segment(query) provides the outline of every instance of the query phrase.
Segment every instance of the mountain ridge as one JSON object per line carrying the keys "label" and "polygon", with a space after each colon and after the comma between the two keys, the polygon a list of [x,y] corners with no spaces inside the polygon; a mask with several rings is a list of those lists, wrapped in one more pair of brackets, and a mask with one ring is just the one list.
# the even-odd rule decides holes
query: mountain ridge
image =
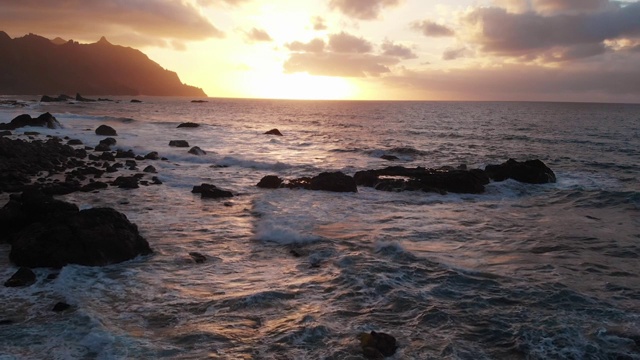
{"label": "mountain ridge", "polygon": [[30,34],[12,39],[8,34],[0,30],[0,95],[37,95],[41,94],[78,93],[89,95],[135,95],[207,97],[202,89],[182,83],[176,73],[163,68],[138,49],[110,44],[104,36],[97,43],[83,44],[70,40],[63,43],[59,37],[53,40],[34,34]]}

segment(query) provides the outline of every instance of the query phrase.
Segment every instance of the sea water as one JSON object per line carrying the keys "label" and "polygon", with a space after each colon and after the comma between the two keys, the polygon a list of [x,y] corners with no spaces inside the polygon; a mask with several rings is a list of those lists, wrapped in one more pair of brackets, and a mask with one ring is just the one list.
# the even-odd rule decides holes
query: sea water
{"label": "sea water", "polygon": [[[640,105],[556,103],[402,102],[304,101],[209,99],[203,104],[177,98],[141,98],[142,104],[120,98],[113,102],[48,104],[28,100],[26,108],[0,107],[0,122],[8,122],[17,114],[50,112],[63,124],[63,129],[16,129],[13,138],[29,131],[81,140],[93,147],[103,138],[93,132],[102,123],[118,131],[116,147],[142,155],[155,150],[167,161],[139,161],[140,168],[152,163],[163,184],[128,191],[114,187],[95,193],[75,193],[58,197],[86,208],[108,205],[135,222],[155,254],[107,267],[65,266],[52,281],[46,277],[57,270],[35,269],[39,281],[27,288],[0,288],[0,319],[13,321],[0,327],[0,359],[363,359],[356,335],[373,330],[396,336],[399,347],[392,359],[640,359]],[[557,174],[557,184],[531,185],[510,180],[490,183],[479,195],[379,191],[361,186],[356,194],[255,187],[265,174],[289,179],[337,170],[353,176],[356,171],[393,165],[434,167],[465,165],[472,169],[509,160],[541,159]],[[207,200],[191,193],[192,186],[207,182],[237,194],[228,200]],[[18,269],[8,261],[9,244],[0,244],[0,279],[6,280]],[[200,157],[168,146],[169,140],[185,140],[207,152]],[[73,306],[62,314],[50,311],[58,300]],[[194,263],[188,252],[199,252],[208,258],[204,263]],[[176,128],[182,121],[202,124],[197,128]],[[277,127],[285,136],[262,134]],[[398,156],[394,163],[380,158],[382,154]],[[0,194],[3,205],[9,194]]]}

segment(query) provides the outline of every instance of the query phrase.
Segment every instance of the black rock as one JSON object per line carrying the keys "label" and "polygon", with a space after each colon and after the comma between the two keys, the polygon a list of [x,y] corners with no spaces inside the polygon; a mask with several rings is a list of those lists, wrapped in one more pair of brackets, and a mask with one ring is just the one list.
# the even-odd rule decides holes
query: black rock
{"label": "black rock", "polygon": [[68,140],[67,144],[70,145],[83,145],[82,141],[78,139],[71,139],[69,140]]}
{"label": "black rock", "polygon": [[158,160],[159,158],[159,154],[157,152],[153,151],[144,156],[144,159],[153,160]]}
{"label": "black rock", "polygon": [[116,130],[111,127],[107,125],[100,125],[95,131],[96,134],[102,136],[117,136],[117,134]]}
{"label": "black rock", "polygon": [[169,142],[169,146],[174,147],[189,147],[189,143],[185,140],[172,140]]}
{"label": "black rock", "polygon": [[383,155],[379,158],[386,160],[391,161],[399,160],[400,159],[396,156],[392,155],[385,155],[387,154]]}
{"label": "black rock", "polygon": [[213,185],[204,183],[199,186],[194,186],[191,193],[201,194],[201,198],[213,198],[215,199],[220,198],[224,198],[233,197],[233,194],[229,191],[224,190],[220,189]]}
{"label": "black rock", "polygon": [[341,172],[324,172],[312,178],[309,185],[309,189],[314,190],[320,190],[338,192],[357,192],[357,187],[353,177],[347,175]]}
{"label": "black rock", "polygon": [[142,101],[137,99],[133,99],[129,102],[134,103],[142,103]]}
{"label": "black rock", "polygon": [[384,357],[392,356],[396,351],[397,347],[396,338],[389,334],[372,331],[369,333],[363,333],[359,335],[362,349],[364,354],[369,358],[378,359]]}
{"label": "black rock", "polygon": [[282,136],[284,135],[277,129],[272,129],[268,131],[263,134],[271,135]]}
{"label": "black rock", "polygon": [[88,102],[93,102],[97,101],[95,99],[91,99],[82,97],[78,92],[76,95],[75,101]]}
{"label": "black rock", "polygon": [[52,309],[53,312],[61,312],[71,308],[71,305],[68,304],[64,302],[57,302]]}
{"label": "black rock", "polygon": [[14,130],[18,128],[27,126],[40,127],[46,127],[52,129],[63,127],[57,120],[54,116],[47,112],[42,114],[36,118],[32,118],[29,114],[23,114],[16,117],[9,123],[7,124],[4,123],[0,124],[0,130]]}
{"label": "black rock", "polygon": [[66,216],[58,216],[54,219],[45,218],[31,224],[15,234],[10,254],[10,260],[18,266],[59,268],[67,264],[77,264],[91,266],[98,266],[116,263],[129,260],[139,255],[144,255],[152,253],[148,243],[139,233],[137,226],[129,221],[125,215],[110,208],[94,208],[80,211],[74,214]]}
{"label": "black rock", "polygon": [[194,155],[206,155],[206,152],[197,146],[194,146],[187,152]]}
{"label": "black rock", "polygon": [[490,178],[495,181],[502,181],[510,178],[520,182],[526,183],[537,184],[552,183],[556,182],[556,177],[554,172],[540,160],[536,159],[523,162],[519,162],[513,159],[510,159],[506,162],[499,165],[488,165],[485,167],[485,171]]}
{"label": "black rock", "polygon": [[139,188],[139,183],[138,185],[139,178],[134,175],[135,176],[120,176],[115,179],[112,184],[115,186],[117,186],[122,189],[135,189]]}
{"label": "black rock", "polygon": [[36,276],[34,272],[30,269],[26,267],[20,267],[18,271],[12,275],[12,277],[5,282],[4,285],[6,287],[20,287],[32,285],[36,280]]}
{"label": "black rock", "polygon": [[283,181],[282,179],[277,176],[273,175],[267,175],[262,178],[257,185],[257,187],[264,188],[274,189],[278,188],[282,185]]}
{"label": "black rock", "polygon": [[200,253],[196,252],[189,252],[190,257],[197,263],[203,263],[207,260],[206,256]]}
{"label": "black rock", "polygon": [[157,171],[155,167],[151,165],[149,165],[143,169],[143,172],[150,173],[156,173]]}
{"label": "black rock", "polygon": [[196,123],[190,122],[186,122],[178,125],[177,128],[196,128],[200,126],[201,125]]}

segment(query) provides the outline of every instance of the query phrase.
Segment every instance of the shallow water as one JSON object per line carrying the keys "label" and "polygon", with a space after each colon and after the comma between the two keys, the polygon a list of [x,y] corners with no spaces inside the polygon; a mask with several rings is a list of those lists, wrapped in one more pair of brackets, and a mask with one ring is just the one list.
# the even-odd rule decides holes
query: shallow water
{"label": "shallow water", "polygon": [[[208,103],[194,104],[185,99],[143,98],[144,103],[37,104],[24,109],[0,108],[0,122],[9,122],[16,114],[51,112],[66,128],[38,132],[80,139],[92,147],[101,139],[92,132],[99,124],[109,124],[118,130],[117,147],[140,154],[157,151],[169,160],[152,162],[164,184],[132,190],[108,189],[97,194],[76,193],[61,197],[82,207],[109,206],[121,211],[138,226],[155,251],[154,255],[102,268],[66,266],[55,280],[45,280],[51,269],[37,269],[38,283],[28,288],[0,288],[0,319],[12,319],[14,324],[0,326],[0,359],[54,358],[287,359],[362,359],[356,334],[373,329],[397,336],[400,345],[394,359],[640,359],[640,279],[637,272],[640,249],[640,105],[529,103],[329,102],[211,99]],[[265,190],[254,186],[264,174],[290,178],[338,169],[348,174],[393,164],[379,158],[383,153],[400,157],[394,165],[437,167],[445,165],[479,167],[508,160],[540,158],[557,173],[557,184],[529,185],[510,181],[489,184],[484,195],[383,192],[361,187],[358,193],[346,194],[283,189]],[[207,182],[239,194],[229,201],[203,200],[190,193],[192,186]],[[0,279],[8,279],[16,269],[8,261],[8,245],[0,245]],[[167,144],[180,138],[208,152],[199,158]],[[209,257],[204,264],[195,264],[187,254],[194,250]],[[64,314],[50,311],[58,300],[74,306]],[[175,129],[179,123],[189,121],[204,124],[199,129]],[[284,137],[262,135],[271,128],[279,128]]]}

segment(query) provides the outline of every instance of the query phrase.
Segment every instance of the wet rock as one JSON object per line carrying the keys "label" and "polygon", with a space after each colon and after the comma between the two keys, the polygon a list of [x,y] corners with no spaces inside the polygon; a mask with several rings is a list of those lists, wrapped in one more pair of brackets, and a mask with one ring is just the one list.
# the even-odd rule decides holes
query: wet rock
{"label": "wet rock", "polygon": [[103,182],[95,181],[96,182],[91,182],[85,185],[80,188],[80,191],[85,192],[90,192],[108,188],[108,184]]}
{"label": "wet rock", "polygon": [[161,180],[157,177],[156,176],[152,177],[152,184],[156,185],[160,185],[163,184]]}
{"label": "wet rock", "polygon": [[47,112],[42,114],[36,118],[32,118],[29,114],[23,114],[16,117],[8,124],[4,123],[0,123],[0,130],[14,130],[18,128],[27,126],[40,127],[44,127],[52,129],[62,128],[62,126],[57,120],[54,116]]}
{"label": "wet rock", "polygon": [[263,134],[271,135],[282,136],[284,135],[277,129],[272,129],[268,131]]}
{"label": "wet rock", "polygon": [[211,198],[215,199],[233,197],[233,194],[229,191],[220,189],[213,185],[204,183],[199,186],[194,186],[191,193],[200,194],[202,198]]}
{"label": "wet rock", "polygon": [[3,136],[8,136],[12,135],[11,131],[7,130],[4,130],[0,131],[0,137]]}
{"label": "wet rock", "polygon": [[312,178],[309,185],[309,190],[320,190],[336,192],[357,192],[357,187],[353,177],[347,175],[341,172],[324,172]]}
{"label": "wet rock", "polygon": [[369,333],[361,333],[359,336],[361,347],[365,356],[370,359],[380,359],[391,356],[396,352],[397,346],[395,337],[389,334],[372,331]]}
{"label": "wet rock", "polygon": [[538,159],[519,162],[513,159],[510,159],[501,165],[488,165],[485,167],[485,171],[490,178],[495,181],[503,181],[510,178],[520,182],[535,184],[554,183],[556,182],[556,178],[555,174],[545,163]]}
{"label": "wet rock", "polygon": [[129,101],[132,103],[142,103],[142,101],[137,99],[133,99]]}
{"label": "wet rock", "polygon": [[190,122],[186,122],[178,125],[177,128],[195,128],[200,126],[201,125],[196,123]]}
{"label": "wet rock", "polygon": [[117,133],[115,129],[107,125],[100,125],[95,131],[96,135],[105,136],[117,136]]}
{"label": "wet rock", "polygon": [[193,146],[188,152],[191,154],[196,155],[206,155],[206,152],[197,146]]}
{"label": "wet rock", "polygon": [[428,192],[435,192],[443,194],[447,192],[462,193],[480,193],[484,192],[484,185],[488,184],[489,180],[484,171],[479,169],[467,170],[458,170],[428,169],[420,167],[414,168],[407,168],[400,166],[395,166],[377,170],[372,170],[358,171],[354,176],[355,182],[360,186],[374,187],[378,190],[391,191],[413,191],[420,190]]}
{"label": "wet rock", "polygon": [[174,147],[188,147],[190,146],[188,142],[185,140],[172,140],[169,142],[169,146]]}
{"label": "wet rock", "polygon": [[379,158],[386,160],[391,161],[399,160],[399,158],[397,156],[393,155],[385,155],[387,154],[383,155]]}
{"label": "wet rock", "polygon": [[117,186],[122,189],[135,189],[139,188],[139,177],[138,177],[134,175],[132,176],[120,176],[115,179],[112,184],[112,185]]}
{"label": "wet rock", "polygon": [[5,282],[4,285],[6,287],[20,287],[29,286],[35,283],[36,279],[35,273],[30,269],[26,267],[20,267],[18,271],[12,275],[12,277]]}
{"label": "wet rock", "polygon": [[116,152],[115,158],[134,159],[136,155],[135,154],[132,149],[125,151],[118,149]]}
{"label": "wet rock", "polygon": [[282,185],[283,181],[282,179],[277,176],[273,175],[267,175],[262,178],[257,185],[257,187],[263,188],[274,189],[278,188]]}
{"label": "wet rock", "polygon": [[67,141],[67,145],[83,145],[83,142],[81,140],[77,139],[71,139]]}
{"label": "wet rock", "polygon": [[152,151],[144,156],[144,159],[153,160],[159,160],[159,156],[158,152]]}
{"label": "wet rock", "polygon": [[68,304],[64,302],[57,302],[52,309],[53,312],[62,312],[66,310],[71,308],[71,305]]}
{"label": "wet rock", "polygon": [[111,264],[129,260],[139,255],[144,255],[152,253],[148,243],[139,233],[137,226],[129,221],[125,215],[110,208],[93,208],[61,216],[51,216],[39,218],[15,234],[10,253],[10,260],[18,266],[35,267],[48,267],[59,268],[67,264],[77,264],[91,266],[98,266]]}
{"label": "wet rock", "polygon": [[196,252],[189,252],[190,257],[197,263],[203,263],[207,260],[206,256],[200,253]]}
{"label": "wet rock", "polygon": [[143,169],[143,172],[148,173],[156,173],[157,171],[155,167],[151,165],[149,165]]}
{"label": "wet rock", "polygon": [[97,100],[93,99],[85,98],[78,93],[77,92],[75,99],[76,101],[85,102],[94,102]]}

